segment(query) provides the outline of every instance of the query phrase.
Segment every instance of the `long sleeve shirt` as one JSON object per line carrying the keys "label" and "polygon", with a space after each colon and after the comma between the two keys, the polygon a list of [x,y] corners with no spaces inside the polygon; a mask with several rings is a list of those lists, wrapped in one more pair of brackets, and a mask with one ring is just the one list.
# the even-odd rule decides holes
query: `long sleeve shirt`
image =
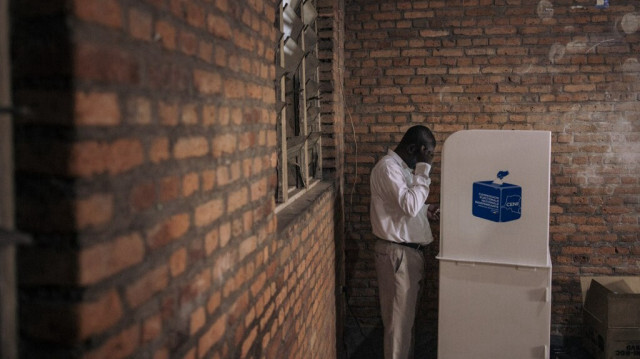
{"label": "long sleeve shirt", "polygon": [[424,245],[433,241],[432,235],[427,216],[427,205],[425,205],[429,192],[429,186],[431,182],[429,175],[431,167],[428,163],[417,163],[414,172],[410,169],[400,156],[390,149],[387,154],[373,168],[370,177],[371,194],[370,215],[373,233],[377,237],[390,241],[397,242],[419,243]]}

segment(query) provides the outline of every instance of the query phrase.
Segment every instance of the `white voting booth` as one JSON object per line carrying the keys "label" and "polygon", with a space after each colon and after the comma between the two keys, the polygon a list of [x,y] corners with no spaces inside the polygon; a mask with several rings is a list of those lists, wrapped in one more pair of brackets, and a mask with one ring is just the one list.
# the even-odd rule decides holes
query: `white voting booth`
{"label": "white voting booth", "polygon": [[549,217],[550,158],[551,140],[549,131],[468,130],[455,133],[445,141],[442,154],[441,216],[439,310],[438,359],[506,359],[549,358],[551,295],[551,263],[548,247]]}

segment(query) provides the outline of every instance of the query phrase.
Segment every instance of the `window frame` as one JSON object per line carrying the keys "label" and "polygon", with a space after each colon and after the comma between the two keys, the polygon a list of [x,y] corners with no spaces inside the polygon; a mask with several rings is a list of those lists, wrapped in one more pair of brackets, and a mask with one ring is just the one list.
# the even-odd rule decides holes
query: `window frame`
{"label": "window frame", "polygon": [[[320,73],[318,56],[317,15],[315,4],[316,0],[282,0],[279,4],[279,16],[277,21],[281,35],[278,44],[276,59],[276,110],[278,116],[276,126],[278,145],[276,204],[276,213],[293,202],[320,182],[322,178],[322,148],[319,77]],[[300,133],[296,134],[288,128],[293,118],[294,127],[299,124]],[[288,80],[293,82],[293,88],[288,97],[287,87]],[[296,91],[295,80],[299,80],[300,91]]]}

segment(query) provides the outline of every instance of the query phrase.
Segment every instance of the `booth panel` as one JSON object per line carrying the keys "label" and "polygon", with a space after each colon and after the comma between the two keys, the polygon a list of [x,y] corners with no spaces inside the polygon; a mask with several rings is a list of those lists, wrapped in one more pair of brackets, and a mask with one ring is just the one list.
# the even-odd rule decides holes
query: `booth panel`
{"label": "booth panel", "polygon": [[441,233],[440,255],[446,257],[464,258],[478,261],[523,264],[534,266],[545,266],[548,259],[550,160],[551,136],[549,131],[515,131],[472,130],[456,132],[445,141],[442,154]]}
{"label": "booth panel", "polygon": [[440,288],[438,351],[438,359],[458,359],[463,358],[486,359],[545,359],[549,354],[551,297],[551,268],[537,268],[487,264],[478,264],[440,260]]}

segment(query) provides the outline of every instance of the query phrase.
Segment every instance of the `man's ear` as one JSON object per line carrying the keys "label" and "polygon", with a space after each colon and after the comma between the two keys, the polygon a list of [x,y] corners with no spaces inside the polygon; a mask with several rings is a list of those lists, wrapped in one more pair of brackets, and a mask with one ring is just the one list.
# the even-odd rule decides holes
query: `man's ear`
{"label": "man's ear", "polygon": [[407,147],[408,152],[412,154],[416,153],[418,148],[416,144],[409,144]]}

